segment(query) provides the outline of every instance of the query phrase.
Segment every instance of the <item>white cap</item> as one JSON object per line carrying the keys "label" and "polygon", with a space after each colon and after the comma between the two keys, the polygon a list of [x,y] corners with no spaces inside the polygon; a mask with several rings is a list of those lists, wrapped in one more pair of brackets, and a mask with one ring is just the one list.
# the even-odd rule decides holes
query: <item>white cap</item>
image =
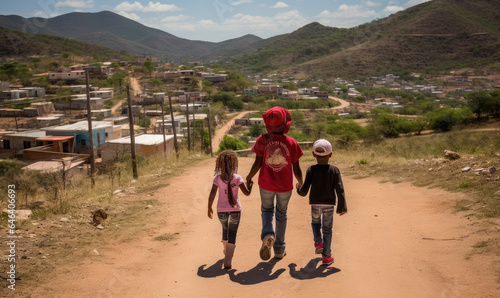
{"label": "white cap", "polygon": [[316,141],[313,146],[313,153],[319,156],[326,156],[332,153],[332,147],[330,142],[324,139],[320,139]]}

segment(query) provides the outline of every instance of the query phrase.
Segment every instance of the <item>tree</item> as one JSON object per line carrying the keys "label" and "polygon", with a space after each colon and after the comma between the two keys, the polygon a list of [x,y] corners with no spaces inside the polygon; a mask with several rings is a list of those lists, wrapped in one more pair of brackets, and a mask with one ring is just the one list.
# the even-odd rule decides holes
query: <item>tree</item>
{"label": "tree", "polygon": [[153,62],[149,59],[147,59],[144,63],[143,68],[147,74],[149,74],[150,77],[155,68]]}
{"label": "tree", "polygon": [[477,117],[477,119],[480,119],[483,113],[487,113],[490,108],[489,106],[491,105],[492,99],[490,95],[485,91],[481,91],[479,92],[475,92],[471,93],[467,96],[469,100],[468,105],[473,113],[475,113]]}
{"label": "tree", "polygon": [[464,124],[468,122],[473,116],[472,112],[468,108],[456,109],[446,108],[442,108],[434,111],[425,115],[428,120],[430,128],[436,130],[449,131],[454,126],[460,124]]}

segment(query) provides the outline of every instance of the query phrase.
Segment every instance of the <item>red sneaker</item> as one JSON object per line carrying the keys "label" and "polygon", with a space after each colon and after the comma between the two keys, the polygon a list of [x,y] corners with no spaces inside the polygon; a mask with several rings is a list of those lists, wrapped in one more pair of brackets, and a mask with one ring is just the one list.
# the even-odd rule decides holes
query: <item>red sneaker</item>
{"label": "red sneaker", "polygon": [[322,265],[329,265],[334,263],[334,258],[332,257],[328,257],[330,258],[323,257],[322,260]]}
{"label": "red sneaker", "polygon": [[321,254],[323,251],[323,242],[318,242],[320,243],[316,243],[314,244],[315,248],[315,254]]}

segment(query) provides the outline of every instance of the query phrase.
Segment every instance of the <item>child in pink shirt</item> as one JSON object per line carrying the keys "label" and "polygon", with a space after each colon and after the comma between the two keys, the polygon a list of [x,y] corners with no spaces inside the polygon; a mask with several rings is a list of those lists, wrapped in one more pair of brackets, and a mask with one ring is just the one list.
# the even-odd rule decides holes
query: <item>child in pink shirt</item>
{"label": "child in pink shirt", "polygon": [[225,255],[224,264],[224,268],[231,269],[233,256],[235,248],[235,242],[241,214],[241,205],[238,196],[238,186],[245,195],[250,195],[252,183],[249,183],[247,188],[242,177],[236,174],[238,166],[238,160],[235,152],[227,150],[220,153],[216,160],[215,177],[213,183],[212,189],[209,196],[207,217],[212,218],[213,212],[212,206],[218,189],[219,189],[219,195],[217,205],[217,214],[222,226],[222,233],[223,251]]}

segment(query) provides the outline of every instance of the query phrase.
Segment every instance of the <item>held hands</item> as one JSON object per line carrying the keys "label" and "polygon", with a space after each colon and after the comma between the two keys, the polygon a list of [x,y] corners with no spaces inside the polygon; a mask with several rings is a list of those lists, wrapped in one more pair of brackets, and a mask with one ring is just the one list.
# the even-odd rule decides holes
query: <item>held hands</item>
{"label": "held hands", "polygon": [[247,179],[247,188],[250,193],[252,190],[252,189],[254,182],[252,180],[248,181]]}
{"label": "held hands", "polygon": [[213,216],[213,211],[212,207],[209,207],[208,210],[207,214],[210,219],[214,218],[213,217],[212,214]]}

